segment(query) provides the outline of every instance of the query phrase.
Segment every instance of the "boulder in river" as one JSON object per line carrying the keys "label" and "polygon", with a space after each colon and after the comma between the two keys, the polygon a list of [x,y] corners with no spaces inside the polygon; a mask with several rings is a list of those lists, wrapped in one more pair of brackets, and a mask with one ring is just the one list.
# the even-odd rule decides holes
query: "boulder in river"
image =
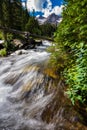
{"label": "boulder in river", "polygon": [[35,40],[31,38],[30,37],[27,41],[26,39],[26,43],[25,41],[21,48],[26,49],[34,49],[36,44]]}
{"label": "boulder in river", "polygon": [[33,49],[37,46],[38,46],[42,45],[42,41],[40,40],[34,40],[33,38],[29,38],[29,39],[22,40],[16,39],[13,40],[13,45],[14,43],[15,47],[18,47],[20,49]]}
{"label": "boulder in river", "polygon": [[24,54],[28,54],[28,51],[23,49],[19,50],[18,50],[11,54],[12,55],[19,55]]}
{"label": "boulder in river", "polygon": [[21,48],[19,47],[23,46],[23,44],[24,44],[22,40],[16,39],[15,38],[12,42],[15,46],[16,47]]}
{"label": "boulder in river", "polygon": [[37,40],[35,41],[37,46],[43,45],[42,44],[42,40]]}

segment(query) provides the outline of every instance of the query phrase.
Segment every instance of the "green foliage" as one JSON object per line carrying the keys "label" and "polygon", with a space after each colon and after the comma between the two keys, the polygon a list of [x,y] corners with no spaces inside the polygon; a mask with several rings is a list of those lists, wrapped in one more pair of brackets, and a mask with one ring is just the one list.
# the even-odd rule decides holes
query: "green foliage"
{"label": "green foliage", "polygon": [[71,99],[74,104],[76,100],[77,102],[79,99],[79,102],[86,103],[87,103],[87,49],[86,45],[84,48],[82,42],[81,45],[80,43],[81,47],[76,54],[77,57],[75,62],[76,63],[72,64],[72,67],[65,70],[65,75],[67,78],[67,82],[69,85],[70,86],[67,92],[67,93]]}
{"label": "green foliage", "polygon": [[3,34],[0,30],[0,40],[3,40],[4,39]]}
{"label": "green foliage", "polygon": [[57,49],[54,45],[50,48],[49,49],[48,51],[52,53],[51,55],[50,62],[50,66],[56,68],[56,73],[59,74],[57,75],[61,77],[62,80],[64,78],[62,77],[64,68],[67,66],[67,59],[68,61],[67,54],[66,55],[65,51],[61,50],[61,48],[59,48],[59,45]]}
{"label": "green foliage", "polygon": [[21,20],[22,24],[22,30],[25,30],[26,26],[26,24],[27,24],[30,17],[29,13],[27,9],[23,10],[22,8],[22,16]]}
{"label": "green foliage", "polygon": [[55,33],[56,27],[56,26],[49,23],[44,23],[46,24],[40,25],[41,33],[42,35],[49,36],[53,36],[54,31]]}
{"label": "green foliage", "polygon": [[[14,29],[21,30],[25,30],[25,26],[28,21],[29,17],[29,14],[26,8],[25,10],[22,6],[21,0],[1,0],[0,3],[0,26]],[[7,51],[11,51],[15,49],[13,45],[12,46],[11,41],[15,36],[16,35],[9,34],[5,31],[3,31],[3,37],[1,32],[0,34],[0,39],[4,39],[5,40],[5,44],[4,45]]]}
{"label": "green foliage", "polygon": [[16,50],[14,43],[13,45],[12,42],[8,40],[8,42],[7,40],[4,44],[4,46],[8,54]]}
{"label": "green foliage", "polygon": [[14,35],[10,33],[7,33],[7,39],[10,41],[13,39]]}
{"label": "green foliage", "polygon": [[40,33],[39,24],[37,20],[33,17],[30,17],[28,23],[26,25],[26,31],[28,31],[33,34],[37,34],[38,35]]}
{"label": "green foliage", "polygon": [[2,6],[3,0],[0,0],[0,26],[2,23],[3,17]]}
{"label": "green foliage", "polygon": [[[68,88],[67,93],[69,96],[73,104],[78,101],[82,103],[83,103],[87,104],[87,43],[86,45],[87,39],[87,12],[86,10],[87,6],[87,2],[86,0],[80,1],[82,0],[76,1],[78,0],[67,0],[67,5],[65,5],[63,12],[63,19],[58,28],[55,34],[55,40],[56,42],[55,47],[55,51],[53,51],[52,56],[53,62],[56,63],[57,69],[60,64],[60,60],[57,60],[60,56],[62,60],[63,58],[64,63],[62,64],[63,66],[63,71],[62,69],[63,74],[66,79],[66,83],[67,83],[69,87]],[[56,51],[57,50],[59,51]],[[67,58],[64,58],[65,57]],[[60,71],[61,73],[61,70]]]}
{"label": "green foliage", "polygon": [[25,30],[30,32],[30,33],[39,35],[48,36],[50,37],[53,36],[54,31],[56,30],[56,26],[49,23],[43,24],[44,25],[39,25],[38,21],[33,17],[30,17],[28,23],[26,25]]}
{"label": "green foliage", "polygon": [[22,5],[21,0],[11,0],[13,1],[9,0],[2,0],[4,1],[1,0],[0,3],[0,25],[5,26],[3,27],[7,27],[10,28],[8,27],[19,30],[24,30],[25,29],[25,25],[28,21],[29,17],[29,15],[28,11],[23,9]]}
{"label": "green foliage", "polygon": [[7,52],[5,48],[3,49],[1,49],[0,52],[0,56],[2,56],[2,57],[7,55]]}

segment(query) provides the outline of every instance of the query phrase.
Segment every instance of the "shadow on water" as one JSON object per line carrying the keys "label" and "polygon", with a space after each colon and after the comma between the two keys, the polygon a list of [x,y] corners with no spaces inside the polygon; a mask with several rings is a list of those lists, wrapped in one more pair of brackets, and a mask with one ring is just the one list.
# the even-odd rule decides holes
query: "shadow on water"
{"label": "shadow on water", "polygon": [[27,54],[10,56],[6,58],[1,58],[0,61],[0,91],[0,130],[87,130],[87,127],[83,124],[81,123],[79,114],[78,113],[74,108],[71,103],[67,98],[66,94],[64,92],[65,88],[64,82],[55,78],[55,75],[53,75],[52,69],[49,69],[50,73],[48,71],[47,64],[50,54],[44,51],[39,51],[29,50]]}

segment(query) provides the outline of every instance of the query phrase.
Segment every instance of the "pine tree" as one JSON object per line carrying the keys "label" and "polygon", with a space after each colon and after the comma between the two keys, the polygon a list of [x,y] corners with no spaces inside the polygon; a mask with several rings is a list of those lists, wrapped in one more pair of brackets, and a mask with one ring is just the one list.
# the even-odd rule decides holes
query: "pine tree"
{"label": "pine tree", "polygon": [[[24,30],[25,28],[26,23],[28,22],[29,16],[28,11],[22,7],[22,5],[21,0],[2,0],[4,1],[1,0],[0,3],[0,25],[3,25],[1,26],[11,28],[19,30]],[[7,40],[7,37],[6,39],[7,32],[3,31],[4,33],[5,40]]]}
{"label": "pine tree", "polygon": [[17,0],[13,0],[11,3],[11,15],[12,19],[11,17],[12,21],[12,26],[11,24],[12,28],[16,29],[21,30],[22,22],[21,23],[22,11],[22,6],[20,0],[19,1]]}
{"label": "pine tree", "polygon": [[0,25],[2,25],[3,18],[3,14],[2,7],[3,0],[0,0]]}
{"label": "pine tree", "polygon": [[22,12],[22,21],[21,19],[22,23],[22,30],[25,30],[26,24],[27,24],[30,17],[29,13],[27,9],[23,9]]}
{"label": "pine tree", "polygon": [[22,21],[24,21],[24,18],[25,20],[24,24],[28,22],[29,16],[28,12],[26,11],[28,10],[24,10],[22,6],[21,0],[2,0],[4,1],[1,0],[0,5],[0,23],[2,23],[4,27],[11,27],[12,28],[21,30],[23,25],[21,24],[23,24]]}
{"label": "pine tree", "polygon": [[37,20],[33,17],[30,17],[27,24],[26,25],[26,30],[33,34],[39,34],[40,32],[39,24]]}

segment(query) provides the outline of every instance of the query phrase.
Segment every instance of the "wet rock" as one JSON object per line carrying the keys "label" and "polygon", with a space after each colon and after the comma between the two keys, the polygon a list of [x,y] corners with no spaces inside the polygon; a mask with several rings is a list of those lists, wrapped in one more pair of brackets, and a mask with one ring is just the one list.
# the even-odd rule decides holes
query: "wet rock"
{"label": "wet rock", "polygon": [[14,39],[12,42],[15,46],[16,47],[20,48],[24,43],[23,41],[18,39]]}
{"label": "wet rock", "polygon": [[17,82],[21,75],[17,75],[13,74],[12,75],[8,75],[5,80],[4,83],[6,84],[13,85]]}
{"label": "wet rock", "polygon": [[19,50],[18,50],[11,54],[12,55],[17,55],[28,54],[28,51],[23,49]]}
{"label": "wet rock", "polygon": [[36,43],[34,39],[30,38],[27,40],[26,41],[22,46],[21,48],[26,49],[34,49],[36,45]]}
{"label": "wet rock", "polygon": [[42,45],[42,41],[41,40],[37,40],[35,41],[37,46],[41,46]]}
{"label": "wet rock", "polygon": [[35,45],[39,46],[42,45],[42,41],[40,40],[36,40],[36,42],[33,38],[29,38],[24,40],[15,39],[11,42],[15,45],[16,48],[23,49],[33,49],[37,46]]}

